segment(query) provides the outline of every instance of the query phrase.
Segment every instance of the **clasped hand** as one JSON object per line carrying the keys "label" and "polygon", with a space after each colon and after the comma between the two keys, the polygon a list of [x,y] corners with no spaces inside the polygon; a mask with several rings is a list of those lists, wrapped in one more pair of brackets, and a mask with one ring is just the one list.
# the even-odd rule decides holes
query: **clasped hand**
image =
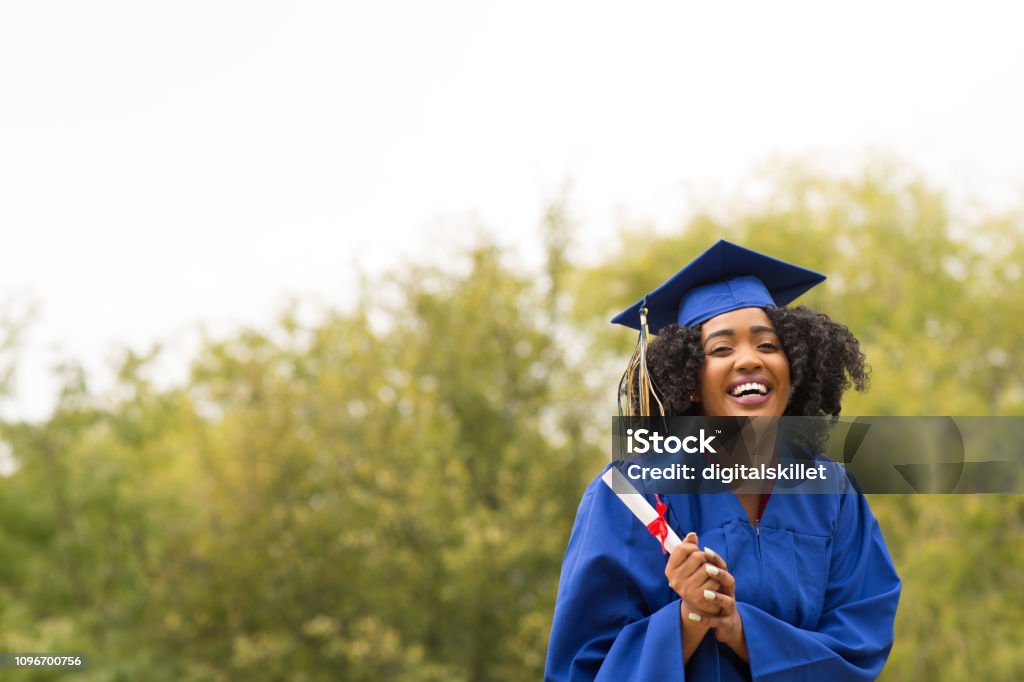
{"label": "clasped hand", "polygon": [[682,600],[681,615],[692,626],[697,625],[714,629],[716,638],[733,649],[742,658],[746,659],[746,649],[741,620],[735,603],[735,580],[723,558],[709,548],[700,549],[697,535],[691,531],[671,553],[666,565],[665,574],[669,584]]}

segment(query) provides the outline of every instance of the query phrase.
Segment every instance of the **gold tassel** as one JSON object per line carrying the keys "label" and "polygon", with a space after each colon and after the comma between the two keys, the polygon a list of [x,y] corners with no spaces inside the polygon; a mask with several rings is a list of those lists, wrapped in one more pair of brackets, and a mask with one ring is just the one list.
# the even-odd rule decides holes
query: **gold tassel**
{"label": "gold tassel", "polygon": [[[652,381],[647,366],[648,329],[647,316],[647,309],[645,305],[640,308],[640,329],[638,341],[625,372],[620,380],[618,396],[618,409],[620,416],[651,416],[650,400],[653,395],[660,416],[664,417],[666,413],[664,406]],[[625,401],[625,410],[622,409]]]}

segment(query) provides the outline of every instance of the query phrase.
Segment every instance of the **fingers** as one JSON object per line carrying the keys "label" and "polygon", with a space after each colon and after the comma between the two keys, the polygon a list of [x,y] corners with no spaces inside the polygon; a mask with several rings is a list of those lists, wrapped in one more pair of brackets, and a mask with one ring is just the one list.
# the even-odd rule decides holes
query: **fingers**
{"label": "fingers", "polygon": [[710,578],[719,582],[727,591],[731,591],[736,585],[736,580],[729,571],[724,568],[720,568],[712,563],[706,563],[703,568]]}
{"label": "fingers", "polygon": [[699,537],[691,531],[672,552],[666,564],[665,574],[673,590],[680,596],[684,615],[687,619],[709,627],[728,627],[735,618],[735,581],[724,558],[710,547],[699,548]]}
{"label": "fingers", "polygon": [[719,554],[709,547],[705,547],[703,552],[709,562],[721,569],[729,569],[724,559]]}
{"label": "fingers", "polygon": [[696,622],[708,623],[719,622],[728,615],[725,611],[730,608],[734,609],[735,581],[723,557],[709,547],[700,550],[698,536],[691,531],[671,553],[666,563],[665,574],[670,586],[680,597],[685,608],[685,616]]}
{"label": "fingers", "polygon": [[720,568],[713,563],[705,563],[703,567],[708,577],[719,582],[721,587],[720,591],[730,595],[734,595],[735,584],[735,580],[731,573],[727,570]]}
{"label": "fingers", "polygon": [[691,600],[685,598],[681,600],[688,618],[693,621],[707,623],[709,619],[719,617],[721,611],[721,607],[707,604],[704,600],[698,598]]}
{"label": "fingers", "polygon": [[665,572],[667,577],[687,560],[696,552],[701,558],[700,562],[706,561],[699,549],[697,542],[697,534],[690,532],[683,541],[673,549],[666,564]]}
{"label": "fingers", "polygon": [[[682,564],[690,555],[699,550],[699,539],[696,533],[692,531],[685,536],[681,542],[671,553],[668,562],[667,569],[673,569],[677,566]],[[701,552],[702,561],[710,562],[722,569],[727,569],[728,567],[724,559],[710,547],[705,547]]]}
{"label": "fingers", "polygon": [[708,578],[701,583],[697,583],[695,590],[703,594],[704,591],[710,591],[716,593],[722,590],[719,581]]}
{"label": "fingers", "polygon": [[718,628],[731,629],[735,624],[735,620],[737,617],[735,610],[727,611],[724,607],[718,614],[711,614],[707,615],[701,614],[701,623],[711,628]]}
{"label": "fingers", "polygon": [[722,601],[722,597],[714,589],[698,589],[693,591],[694,597],[690,602],[698,612],[705,615],[720,615],[723,610]]}
{"label": "fingers", "polygon": [[719,607],[722,616],[724,616],[732,612],[735,608],[735,601],[731,596],[718,592],[710,592],[710,598],[707,594],[703,595],[708,599],[708,603],[713,603]]}
{"label": "fingers", "polygon": [[688,613],[694,616],[687,616],[695,622],[699,622],[712,628],[725,626],[727,620],[731,619],[735,611],[735,599],[725,594],[708,590],[695,599],[684,599],[683,601]]}
{"label": "fingers", "polygon": [[705,599],[705,593],[714,593],[722,589],[719,581],[708,576],[705,571],[698,569],[689,574],[685,573],[685,565],[669,576],[669,585],[677,594],[699,612],[715,614],[719,611],[719,607],[713,603],[714,598]]}
{"label": "fingers", "polygon": [[[674,590],[681,594],[688,588],[696,589],[709,579],[722,583],[717,577],[718,572],[727,573],[727,565],[724,559],[708,547],[701,551],[696,543],[697,537],[695,533],[689,533],[681,544],[674,548],[666,563],[665,576]],[[709,589],[716,590],[720,587],[716,584]],[[732,579],[730,574],[726,580]]]}
{"label": "fingers", "polygon": [[722,588],[717,580],[711,579],[702,570],[695,570],[688,574],[683,567],[671,573],[667,577],[671,588],[678,594],[684,597],[689,594],[701,594],[704,589],[708,589],[713,591],[717,591]]}

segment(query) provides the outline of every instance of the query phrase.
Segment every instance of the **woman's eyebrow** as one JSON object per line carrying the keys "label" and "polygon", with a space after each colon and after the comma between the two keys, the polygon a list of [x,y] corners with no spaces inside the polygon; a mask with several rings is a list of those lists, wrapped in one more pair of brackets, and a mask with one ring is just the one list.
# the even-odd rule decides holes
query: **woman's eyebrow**
{"label": "woman's eyebrow", "polygon": [[[720,336],[735,336],[735,331],[730,328],[725,328],[709,333],[704,342],[705,343],[713,338]],[[768,332],[777,335],[776,330],[771,327],[760,325],[755,325],[750,327],[750,332],[753,334]]]}
{"label": "woman's eyebrow", "polygon": [[735,336],[734,330],[730,328],[725,328],[727,329],[722,329],[709,333],[704,342],[705,343],[715,337],[720,336]]}

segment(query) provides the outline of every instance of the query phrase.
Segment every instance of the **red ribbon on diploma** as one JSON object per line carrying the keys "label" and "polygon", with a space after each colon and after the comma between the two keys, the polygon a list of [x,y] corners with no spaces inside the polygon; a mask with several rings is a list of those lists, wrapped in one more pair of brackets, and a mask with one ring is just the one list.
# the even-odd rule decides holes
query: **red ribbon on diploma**
{"label": "red ribbon on diploma", "polygon": [[665,544],[668,534],[668,526],[665,518],[665,514],[667,507],[661,500],[659,495],[655,495],[656,503],[656,510],[659,516],[646,526],[647,529],[651,534],[659,539],[662,545],[663,554],[667,554]]}

